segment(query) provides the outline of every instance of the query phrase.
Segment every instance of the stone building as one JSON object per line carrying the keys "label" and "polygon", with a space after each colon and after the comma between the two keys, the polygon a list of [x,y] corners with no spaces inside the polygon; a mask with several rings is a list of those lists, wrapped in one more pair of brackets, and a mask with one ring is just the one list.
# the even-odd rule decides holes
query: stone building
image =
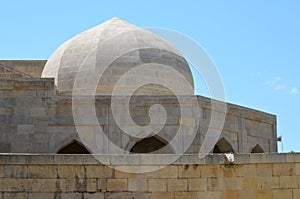
{"label": "stone building", "polygon": [[[174,91],[167,87],[155,84],[155,81],[136,88],[131,83],[140,81],[139,75],[154,75],[147,80],[159,77],[167,82],[176,84],[180,78],[165,73],[163,65],[170,66],[169,70],[180,73],[193,92],[195,82],[188,63],[176,48],[156,35],[117,18],[113,19],[79,34],[61,45],[48,60],[0,60],[0,199],[15,198],[129,198],[151,198],[155,199],[166,198],[218,198],[222,199],[255,198],[259,199],[300,198],[300,155],[296,153],[288,154],[277,154],[276,116],[274,115],[228,103],[224,126],[218,139],[204,158],[199,158],[198,153],[205,141],[208,131],[218,127],[210,126],[215,110],[212,105],[216,101],[202,96],[196,96],[191,92],[186,95],[184,86],[178,84],[178,88],[184,90],[183,95],[174,95]],[[143,74],[137,72],[118,88],[116,92],[131,91],[135,89],[131,96],[121,95],[114,95],[115,87],[128,72],[141,65],[156,69],[154,74],[149,70],[144,70]],[[150,128],[148,137],[128,133],[123,127],[136,131],[131,125],[132,121],[142,128],[146,126]],[[133,121],[124,120],[125,111],[114,112],[113,98],[117,99],[117,105],[129,105],[130,116]],[[162,168],[148,173],[136,173],[124,172],[123,167],[134,170],[140,166],[151,168]],[[99,146],[95,147],[94,142],[86,141],[96,139],[95,133],[100,126],[104,134],[97,138]],[[151,110],[166,116],[163,122],[151,116]],[[199,106],[197,110],[187,104],[193,97]],[[180,133],[183,138],[176,140],[175,132],[185,132],[186,128],[189,133]],[[229,162],[225,152],[233,152],[233,158]],[[87,113],[82,117],[76,118],[75,111]],[[193,133],[189,134],[190,127],[195,125],[195,120],[198,124]],[[192,109],[187,112],[182,111],[182,105]],[[97,82],[93,77],[100,72],[101,75]],[[120,149],[115,151],[110,147],[113,145]],[[175,157],[175,161],[169,164],[168,160]],[[90,102],[83,101],[88,95]],[[166,112],[159,112],[161,106]],[[92,103],[94,112],[89,109]],[[158,124],[163,126],[157,129]]]}
{"label": "stone building", "polygon": [[[0,120],[1,124],[0,135],[0,152],[17,153],[55,153],[68,152],[67,148],[74,150],[78,153],[91,153],[90,149],[83,146],[76,130],[72,113],[72,93],[76,77],[76,71],[83,70],[89,65],[83,63],[92,60],[97,60],[93,66],[101,69],[105,61],[113,58],[120,52],[138,45],[140,48],[129,52],[113,61],[103,73],[96,89],[96,97],[97,117],[104,132],[118,147],[130,152],[151,152],[164,146],[173,139],[173,135],[179,127],[180,111],[176,97],[166,88],[151,84],[139,88],[134,94],[134,104],[131,103],[131,116],[138,125],[145,125],[149,123],[148,111],[151,105],[158,103],[164,106],[168,114],[167,123],[160,133],[148,138],[138,139],[123,132],[114,121],[110,107],[110,96],[118,79],[132,68],[138,65],[148,63],[157,63],[171,66],[188,80],[192,87],[194,81],[188,63],[174,47],[161,38],[143,29],[139,28],[117,18],[114,18],[102,24],[77,35],[60,46],[47,61],[39,60],[0,60]],[[276,116],[266,113],[232,104],[228,104],[225,124],[219,140],[212,152],[232,152],[236,153],[265,152],[277,152],[276,133]],[[201,96],[196,96],[200,107],[199,118],[199,128],[193,142],[186,153],[197,153],[207,131],[211,113],[211,100]],[[90,81],[90,74],[83,71],[77,81]],[[174,147],[165,148],[165,153],[174,153]],[[174,78],[167,75],[163,78]],[[84,89],[78,88],[77,93]],[[107,36],[115,38],[109,40]],[[148,48],[141,48],[144,44]],[[119,36],[123,32],[127,33]]]}

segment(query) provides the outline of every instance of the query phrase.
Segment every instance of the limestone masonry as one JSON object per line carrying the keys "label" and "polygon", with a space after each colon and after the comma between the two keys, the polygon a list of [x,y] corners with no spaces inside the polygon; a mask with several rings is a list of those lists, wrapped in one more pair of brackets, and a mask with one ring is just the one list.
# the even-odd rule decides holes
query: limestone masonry
{"label": "limestone masonry", "polygon": [[[129,104],[130,116],[135,123],[143,127],[150,123],[149,111],[153,105],[159,104],[164,107],[167,117],[162,129],[154,135],[146,138],[135,137],[126,133],[117,125],[111,106],[114,87],[122,76],[135,67],[142,64],[151,68],[153,64],[170,66],[172,71],[179,72],[193,91],[195,81],[187,62],[177,49],[160,37],[117,18],[113,19],[79,34],[61,45],[48,60],[0,60],[0,198],[137,198],[263,198],[300,198],[300,154],[277,154],[277,128],[275,115],[228,103],[224,126],[218,141],[211,149],[210,154],[203,159],[198,158],[198,153],[208,130],[210,122],[212,113],[216,110],[212,106],[214,100],[201,96],[195,96],[199,106],[199,113],[193,110],[185,117],[181,118],[180,102],[188,102],[194,94],[176,96],[166,87],[153,84],[149,84],[139,87],[132,96],[115,96],[121,103],[130,97]],[[100,144],[99,154],[102,164],[91,155],[77,155],[94,153],[94,147],[84,143],[76,130],[85,126],[87,137],[95,132],[95,122],[91,122],[89,117],[74,121],[72,95],[75,91],[80,97],[95,92],[94,103],[97,119],[96,123],[102,128],[105,136],[116,146],[124,151],[124,155],[106,156],[107,151],[111,151],[109,144],[103,139]],[[174,144],[173,140],[182,123],[188,129],[193,122],[192,118],[198,118],[199,126],[191,144],[183,142]],[[122,173],[118,168],[125,166],[121,161],[125,159],[130,163],[129,167],[140,165],[161,169],[157,171],[143,174]],[[162,68],[155,75],[175,84],[179,80],[170,75]],[[132,81],[136,78],[131,78],[119,91],[133,90]],[[102,76],[95,85],[91,71],[101,71]],[[225,159],[224,153],[234,153],[234,163],[228,163]],[[164,161],[177,155],[179,159],[170,165],[165,165]],[[149,159],[143,158],[143,153],[153,153]],[[183,134],[184,139],[191,139],[191,134]],[[84,109],[88,105],[84,102],[79,105]],[[122,110],[116,118],[124,117]],[[126,51],[136,46],[140,47],[132,51]],[[180,157],[180,153],[186,147],[184,155]],[[159,149],[161,154],[155,154]],[[149,127],[155,129],[155,125]]]}

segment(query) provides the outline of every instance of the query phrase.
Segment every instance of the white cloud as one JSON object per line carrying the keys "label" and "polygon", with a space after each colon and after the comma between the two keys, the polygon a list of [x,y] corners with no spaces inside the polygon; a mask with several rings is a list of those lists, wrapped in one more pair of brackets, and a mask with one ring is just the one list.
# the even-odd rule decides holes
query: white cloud
{"label": "white cloud", "polygon": [[284,90],[285,88],[285,86],[283,85],[275,85],[274,88],[276,90]]}
{"label": "white cloud", "polygon": [[281,77],[277,77],[273,79],[273,80],[265,82],[265,86],[266,85],[276,90],[282,90],[286,87],[285,86],[280,84],[280,83],[282,79]]}
{"label": "white cloud", "polygon": [[292,94],[294,94],[298,93],[298,88],[294,87],[290,90],[291,95]]}
{"label": "white cloud", "polygon": [[279,92],[279,90],[289,92],[291,94],[297,94],[299,91],[300,90],[296,87],[288,87],[285,85],[284,84],[283,79],[281,77],[277,77],[272,80],[268,81],[264,83],[266,85],[274,90],[278,90]]}

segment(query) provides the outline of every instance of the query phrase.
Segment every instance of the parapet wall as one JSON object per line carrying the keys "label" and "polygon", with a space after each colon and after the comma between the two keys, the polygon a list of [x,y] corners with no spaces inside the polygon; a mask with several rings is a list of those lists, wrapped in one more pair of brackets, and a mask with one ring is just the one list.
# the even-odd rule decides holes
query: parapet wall
{"label": "parapet wall", "polygon": [[[0,153],[56,153],[61,147],[70,143],[75,139],[79,139],[74,122],[72,108],[72,96],[59,95],[55,92],[54,83],[54,79],[40,78],[25,78],[21,79],[0,79]],[[239,153],[249,153],[257,144],[261,147],[263,152],[277,152],[276,129],[276,116],[274,115],[228,103],[226,118],[220,139],[226,139],[234,152]],[[149,108],[154,104],[160,104],[166,109],[168,117],[166,123],[160,124],[165,127],[156,135],[169,144],[180,125],[180,110],[177,96],[137,96],[132,99],[132,103],[129,108],[131,116],[136,123],[143,126],[149,124]],[[111,110],[111,98],[108,96],[96,96],[96,102],[95,103],[98,119],[102,129],[119,148],[130,151],[139,140],[130,136],[118,127]],[[197,97],[200,108],[200,113],[190,118],[185,117],[183,121],[186,121],[188,126],[190,125],[187,121],[195,117],[199,117],[199,127],[196,135],[186,153],[197,153],[203,141],[209,127],[212,112],[211,103],[211,99],[200,96]],[[190,99],[189,95],[180,97],[183,101]],[[118,111],[118,117],[124,117],[124,111]],[[103,145],[103,154],[108,149],[104,147],[109,145]],[[156,132],[156,126],[153,126],[153,132]],[[87,104],[84,103],[80,105],[84,108]],[[98,124],[94,124],[96,129]],[[89,121],[93,121],[92,117]]]}
{"label": "parapet wall", "polygon": [[225,164],[223,155],[209,155],[200,160],[197,155],[183,155],[175,162],[157,171],[143,174],[137,174],[121,172],[117,169],[124,167],[124,160],[129,164],[128,168],[134,168],[138,165],[162,167],[167,159],[173,155],[158,155],[148,156],[138,155],[98,156],[107,166],[100,163],[91,155],[46,155],[0,154],[0,198],[105,198],[109,199],[116,198],[128,199],[151,198],[155,199],[170,198],[180,199],[184,198],[227,199],[249,198],[262,199],[300,199],[300,154],[296,153],[286,154],[277,154],[234,154],[235,160],[233,164]]}
{"label": "parapet wall", "polygon": [[47,60],[0,60],[0,78],[26,78],[40,78],[45,64]]}

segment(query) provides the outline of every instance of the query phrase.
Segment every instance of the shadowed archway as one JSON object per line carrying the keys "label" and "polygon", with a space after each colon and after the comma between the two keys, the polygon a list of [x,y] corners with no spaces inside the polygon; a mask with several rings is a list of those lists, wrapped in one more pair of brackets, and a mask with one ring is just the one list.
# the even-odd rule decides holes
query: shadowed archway
{"label": "shadowed archway", "polygon": [[264,151],[258,143],[251,151],[251,153],[264,153]]}
{"label": "shadowed archway", "polygon": [[[155,153],[172,154],[174,153],[173,149],[169,146],[167,146],[168,143],[159,139],[155,137],[150,137],[142,139],[138,142],[131,148],[130,152],[133,153]],[[163,149],[158,152],[159,149]],[[168,147],[165,147],[166,146]],[[166,148],[163,148],[164,147]]]}
{"label": "shadowed archway", "polygon": [[219,140],[215,146],[213,150],[213,153],[230,153],[230,152],[234,153],[234,151],[230,143],[224,138],[223,138]]}
{"label": "shadowed archway", "polygon": [[90,154],[90,152],[82,145],[84,144],[82,144],[76,140],[73,140],[72,142],[62,147],[58,150],[57,154]]}

